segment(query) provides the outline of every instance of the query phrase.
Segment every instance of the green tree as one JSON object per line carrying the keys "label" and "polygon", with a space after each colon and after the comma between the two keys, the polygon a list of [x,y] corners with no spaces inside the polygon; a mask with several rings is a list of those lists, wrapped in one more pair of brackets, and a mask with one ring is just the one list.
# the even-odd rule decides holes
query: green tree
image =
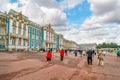
{"label": "green tree", "polygon": [[97,47],[98,49],[103,48],[118,48],[119,47],[118,44],[114,43],[105,43],[104,41],[104,43],[97,45]]}

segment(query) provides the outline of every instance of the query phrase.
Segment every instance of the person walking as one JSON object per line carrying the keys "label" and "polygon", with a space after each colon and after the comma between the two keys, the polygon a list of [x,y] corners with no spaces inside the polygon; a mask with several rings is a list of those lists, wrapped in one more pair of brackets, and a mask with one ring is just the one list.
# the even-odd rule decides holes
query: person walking
{"label": "person walking", "polygon": [[98,57],[99,61],[98,66],[104,66],[104,61],[102,51],[101,49],[98,54]]}
{"label": "person walking", "polygon": [[68,56],[67,51],[68,53],[68,49],[65,49],[65,56]]}
{"label": "person walking", "polygon": [[85,57],[86,55],[86,50],[83,50],[82,52],[82,56]]}
{"label": "person walking", "polygon": [[63,61],[64,57],[64,50],[62,50],[64,49],[60,50],[60,60]]}
{"label": "person walking", "polygon": [[91,64],[92,66],[92,62],[93,50],[91,49],[90,48],[87,52],[87,59],[88,65]]}
{"label": "person walking", "polygon": [[47,64],[51,62],[52,54],[53,53],[49,50],[46,55],[47,63]]}
{"label": "person walking", "polygon": [[74,50],[75,57],[77,57],[77,50]]}

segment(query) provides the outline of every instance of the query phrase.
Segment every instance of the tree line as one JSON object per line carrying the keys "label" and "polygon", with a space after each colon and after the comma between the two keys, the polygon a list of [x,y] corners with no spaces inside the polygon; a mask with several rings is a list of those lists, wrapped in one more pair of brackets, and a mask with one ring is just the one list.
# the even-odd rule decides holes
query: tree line
{"label": "tree line", "polygon": [[105,43],[104,41],[104,43],[97,45],[97,49],[104,48],[119,48],[120,46],[118,44],[114,43]]}

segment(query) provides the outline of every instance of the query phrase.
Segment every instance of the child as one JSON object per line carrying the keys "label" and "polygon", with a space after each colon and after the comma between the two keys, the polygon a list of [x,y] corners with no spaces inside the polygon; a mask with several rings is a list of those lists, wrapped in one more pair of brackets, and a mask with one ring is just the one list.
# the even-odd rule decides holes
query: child
{"label": "child", "polygon": [[47,53],[46,57],[47,61],[47,65],[51,60],[52,56],[52,52],[49,50]]}

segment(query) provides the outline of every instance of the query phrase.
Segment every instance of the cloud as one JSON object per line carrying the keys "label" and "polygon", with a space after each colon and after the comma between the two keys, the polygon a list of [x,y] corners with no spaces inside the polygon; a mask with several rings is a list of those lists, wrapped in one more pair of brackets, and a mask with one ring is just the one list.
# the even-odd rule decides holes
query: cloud
{"label": "cloud", "polygon": [[119,37],[120,31],[119,32],[120,26],[120,17],[117,16],[120,16],[120,14],[118,14],[120,11],[120,0],[102,0],[98,1],[94,0],[89,0],[91,12],[92,12],[92,16],[91,16],[87,18],[86,19],[81,25],[79,29],[79,34],[76,35],[76,37],[79,38],[75,40],[79,43],[95,43],[110,42],[114,42],[120,44],[119,39],[120,41]]}
{"label": "cloud", "polygon": [[[30,2],[23,6],[24,13],[23,11],[23,13],[27,15],[29,18],[30,16],[30,19],[34,21],[35,22],[36,22],[41,25],[43,25],[51,23],[53,25],[58,26],[62,26],[66,25],[66,14],[60,10],[60,9],[56,7],[57,3],[53,0],[49,1],[51,0],[49,0],[47,4],[46,0],[45,1],[43,0],[39,0],[41,1],[35,0],[34,2],[34,0]],[[51,4],[55,4],[56,5],[53,5]],[[49,5],[48,4],[49,2]],[[50,6],[51,5],[51,7]]]}
{"label": "cloud", "polygon": [[103,26],[100,21],[99,21],[95,18],[98,18],[96,16],[92,16],[92,17],[86,19],[82,25],[81,26],[81,30],[89,30],[98,29],[102,27],[103,27]]}
{"label": "cloud", "polygon": [[65,0],[60,3],[61,4],[61,8],[65,9],[66,8],[73,8],[77,5],[82,3],[84,1],[82,0]]}
{"label": "cloud", "polygon": [[0,0],[0,10],[3,11],[8,11],[12,8],[13,9],[18,9],[18,3],[10,3],[10,1],[8,0]]}
{"label": "cloud", "polygon": [[120,13],[120,8],[119,10],[120,6],[120,0],[98,0],[100,1],[94,0],[89,0],[90,5],[91,4],[90,8],[93,13],[93,15],[97,16],[103,23],[107,23],[107,24],[111,23],[115,23],[120,24],[120,17],[117,16],[120,16],[120,14],[117,13]]}
{"label": "cloud", "polygon": [[[1,4],[0,7],[1,11],[10,11],[8,10],[13,9],[19,12],[22,11],[23,14],[28,17],[28,18],[36,23],[40,24],[41,25],[45,25],[50,23],[55,26],[66,26],[66,15],[60,8],[59,3],[58,3],[54,0],[19,0],[18,2],[12,3],[11,4],[10,0],[9,1],[7,0],[2,0],[0,4]],[[22,6],[19,7],[20,3]]]}
{"label": "cloud", "polygon": [[58,33],[60,33],[65,34],[63,33],[70,30],[70,27],[66,26],[52,26],[52,28]]}
{"label": "cloud", "polygon": [[[66,24],[66,14],[60,10],[55,8],[50,9],[52,8],[47,8],[43,7],[41,8],[42,10],[46,15],[44,17],[46,22],[48,22],[55,26],[65,26]],[[56,15],[56,13],[57,13],[57,14]]]}
{"label": "cloud", "polygon": [[31,0],[31,2],[38,5],[39,6],[40,6],[48,8],[60,8],[60,4],[58,3],[54,0]]}
{"label": "cloud", "polygon": [[[57,33],[61,33],[67,39],[75,41],[78,43],[94,43],[111,42],[115,42],[119,44],[120,44],[120,23],[120,4],[120,0],[88,0],[88,1],[90,4],[90,9],[92,13],[92,15],[86,18],[84,22],[81,24],[74,24],[69,25],[67,21],[67,17],[65,12],[63,11],[66,9],[73,8],[79,4],[83,4],[81,3],[85,0],[64,0],[60,2],[56,2],[56,0],[18,0],[18,2],[12,3],[11,4],[10,0],[0,0],[0,10],[3,11],[9,11],[11,8],[19,12],[22,11],[22,13],[26,16],[31,20],[38,24],[43,25],[51,23],[53,27],[53,28]],[[79,29],[78,27],[80,25]],[[20,5],[22,6],[19,6]]]}
{"label": "cloud", "polygon": [[[85,43],[94,43],[109,42],[114,42],[120,44],[120,42],[118,42],[119,40],[118,36],[119,37],[120,30],[119,32],[120,26],[119,24],[102,24],[98,21],[100,20],[96,21],[92,20],[94,19],[88,18],[90,19],[86,19],[88,20],[84,22],[81,26],[79,30],[80,30],[79,35],[78,36],[82,38],[82,39],[77,42],[82,43],[80,42]],[[88,23],[91,22],[90,24]],[[84,41],[86,42],[83,42]]]}
{"label": "cloud", "polygon": [[102,15],[106,13],[110,12],[116,8],[116,3],[117,5],[118,0],[98,0],[100,1],[94,0],[89,0],[89,1],[91,4],[91,9],[93,12],[93,14],[98,15]]}

